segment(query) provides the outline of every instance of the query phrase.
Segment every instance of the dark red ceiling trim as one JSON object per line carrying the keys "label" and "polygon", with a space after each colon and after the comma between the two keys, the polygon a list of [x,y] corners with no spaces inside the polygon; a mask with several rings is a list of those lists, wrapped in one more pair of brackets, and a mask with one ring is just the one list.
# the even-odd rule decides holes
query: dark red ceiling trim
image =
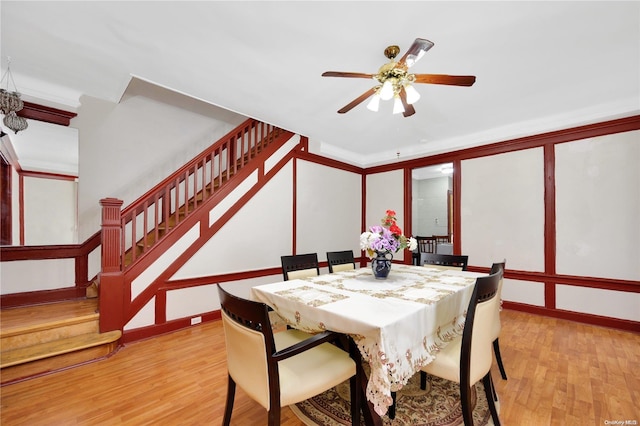
{"label": "dark red ceiling trim", "polygon": [[395,170],[405,167],[412,168],[423,167],[452,161],[454,159],[464,160],[543,146],[549,144],[555,144],[611,134],[636,130],[640,130],[640,114],[624,118],[539,134],[479,146],[410,160],[377,166],[365,169],[365,174],[371,174]]}
{"label": "dark red ceiling trim", "polygon": [[36,120],[69,127],[71,119],[77,116],[77,113],[75,113],[28,102],[24,102],[24,108],[16,114],[24,118]]}

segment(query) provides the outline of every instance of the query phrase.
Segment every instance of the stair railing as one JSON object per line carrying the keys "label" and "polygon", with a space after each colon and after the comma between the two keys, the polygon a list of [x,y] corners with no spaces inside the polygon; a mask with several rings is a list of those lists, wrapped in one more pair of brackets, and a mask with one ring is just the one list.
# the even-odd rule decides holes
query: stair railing
{"label": "stair railing", "polygon": [[277,138],[282,130],[269,124],[250,119],[237,127],[124,209],[120,214],[121,241],[119,254],[121,270],[125,270],[156,244],[176,226],[192,214],[196,208],[219,191],[229,179]]}

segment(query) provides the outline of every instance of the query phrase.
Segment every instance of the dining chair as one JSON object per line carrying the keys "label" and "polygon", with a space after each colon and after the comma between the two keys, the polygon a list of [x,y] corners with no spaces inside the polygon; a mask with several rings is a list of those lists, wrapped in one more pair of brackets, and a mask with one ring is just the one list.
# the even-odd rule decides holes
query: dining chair
{"label": "dining chair", "polygon": [[436,243],[434,237],[425,237],[417,236],[415,237],[417,244],[419,254],[420,253],[435,253]]}
{"label": "dining chair", "polygon": [[450,255],[442,254],[420,253],[419,266],[424,266],[435,267],[441,269],[450,269],[467,270],[468,259],[468,255]]}
{"label": "dining chair", "polygon": [[292,279],[299,279],[320,275],[317,253],[310,253],[308,254],[293,255],[281,256],[281,261],[284,279],[286,281]]}
{"label": "dining chair", "polygon": [[329,271],[330,273],[337,272],[354,269],[356,268],[353,251],[351,250],[347,250],[345,251],[340,251],[328,252],[326,253]]}
{"label": "dining chair", "polygon": [[[493,393],[493,384],[491,375],[492,355],[492,335],[494,316],[494,311],[498,309],[499,303],[498,293],[502,272],[500,271],[493,274],[477,278],[468,308],[462,336],[455,339],[438,352],[434,360],[423,367],[420,371],[459,383],[463,419],[465,426],[474,426],[472,415],[473,410],[471,398],[472,392],[471,387],[481,380],[483,384],[490,412],[495,426],[500,424]],[[421,389],[426,389],[426,376],[421,376]]]}
{"label": "dining chair", "polygon": [[448,243],[450,242],[450,238],[449,235],[433,235],[433,238],[435,238],[436,244],[441,243]]}
{"label": "dining chair", "polygon": [[350,339],[350,353],[329,342],[340,340],[343,335],[328,331],[313,335],[293,329],[273,334],[269,319],[267,304],[236,297],[217,284],[226,345],[228,377],[227,394],[223,424],[229,426],[233,409],[236,385],[240,387],[247,395],[268,410],[268,426],[280,425],[281,407],[291,405],[315,396],[345,381],[350,380],[351,413],[352,425],[360,425],[360,394],[359,389],[361,374],[355,360],[359,360],[358,350]]}
{"label": "dining chair", "polygon": [[490,275],[501,271],[502,276],[499,283],[498,292],[497,296],[500,301],[494,313],[493,332],[493,348],[497,363],[503,380],[507,380],[507,376],[504,367],[501,356],[499,344],[499,337],[501,330],[501,322],[500,318],[501,304],[501,294],[503,283],[504,271],[506,263],[506,259],[503,262],[493,263],[490,271]]}

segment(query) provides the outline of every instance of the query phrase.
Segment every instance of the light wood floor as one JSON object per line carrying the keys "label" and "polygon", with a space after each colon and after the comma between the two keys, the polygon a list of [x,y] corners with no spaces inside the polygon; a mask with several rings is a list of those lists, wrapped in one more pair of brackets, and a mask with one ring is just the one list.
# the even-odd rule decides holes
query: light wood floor
{"label": "light wood floor", "polygon": [[[1,402],[0,422],[3,426],[34,425],[221,425],[226,391],[226,363],[221,323],[216,321],[148,340],[130,344],[108,359],[0,388]],[[502,314],[503,328],[501,346],[509,380],[501,380],[496,365],[493,373],[501,403],[501,419],[504,425],[606,425],[613,421],[632,421],[626,424],[640,424],[640,335],[506,310]],[[234,425],[266,425],[266,411],[238,389],[232,421]],[[283,412],[282,425],[303,425],[287,407]]]}

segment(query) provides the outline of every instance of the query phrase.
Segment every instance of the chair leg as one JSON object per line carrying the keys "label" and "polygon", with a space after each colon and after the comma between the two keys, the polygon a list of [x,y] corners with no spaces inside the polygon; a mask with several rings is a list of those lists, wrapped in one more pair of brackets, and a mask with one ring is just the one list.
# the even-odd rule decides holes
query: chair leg
{"label": "chair leg", "polygon": [[420,389],[422,390],[426,390],[427,373],[423,371],[420,371]]}
{"label": "chair leg", "polygon": [[362,362],[361,355],[354,341],[345,335],[344,340],[340,341],[346,345],[345,349],[348,348],[350,356],[354,361],[356,365],[356,374],[350,378],[350,384],[351,414],[352,422],[352,426],[360,426],[361,411],[362,407],[361,390],[361,385],[366,378],[362,366]]}
{"label": "chair leg", "polygon": [[351,412],[352,426],[360,426],[360,414],[361,406],[360,395],[360,391],[359,387],[361,381],[360,374],[358,374],[358,369],[356,369],[356,374],[350,380],[350,390],[351,408]]}
{"label": "chair leg", "polygon": [[472,414],[471,394],[471,390],[470,386],[460,383],[461,407],[464,424],[466,426],[474,426]]}
{"label": "chair leg", "polygon": [[280,426],[281,410],[281,408],[279,404],[273,404],[268,412],[268,426]]}
{"label": "chair leg", "polygon": [[491,389],[495,388],[494,387],[490,371],[482,379],[485,390],[485,394],[488,402],[490,412],[495,426],[500,426],[500,422],[495,403],[492,393]]}
{"label": "chair leg", "polygon": [[507,380],[507,376],[505,371],[501,357],[499,343],[498,338],[497,338],[493,341],[493,345],[494,351],[498,365],[502,378],[502,379]]}
{"label": "chair leg", "polygon": [[492,380],[491,382],[491,393],[493,397],[494,401],[498,401],[497,393],[495,389],[495,386]]}
{"label": "chair leg", "polygon": [[392,404],[388,409],[388,415],[389,419],[393,420],[395,418],[396,410],[396,396],[397,398],[396,392],[392,391],[391,394],[392,400]]}
{"label": "chair leg", "polygon": [[229,426],[233,409],[235,393],[236,384],[229,374],[228,379],[228,383],[226,403],[225,407],[225,411],[223,421],[223,426]]}

